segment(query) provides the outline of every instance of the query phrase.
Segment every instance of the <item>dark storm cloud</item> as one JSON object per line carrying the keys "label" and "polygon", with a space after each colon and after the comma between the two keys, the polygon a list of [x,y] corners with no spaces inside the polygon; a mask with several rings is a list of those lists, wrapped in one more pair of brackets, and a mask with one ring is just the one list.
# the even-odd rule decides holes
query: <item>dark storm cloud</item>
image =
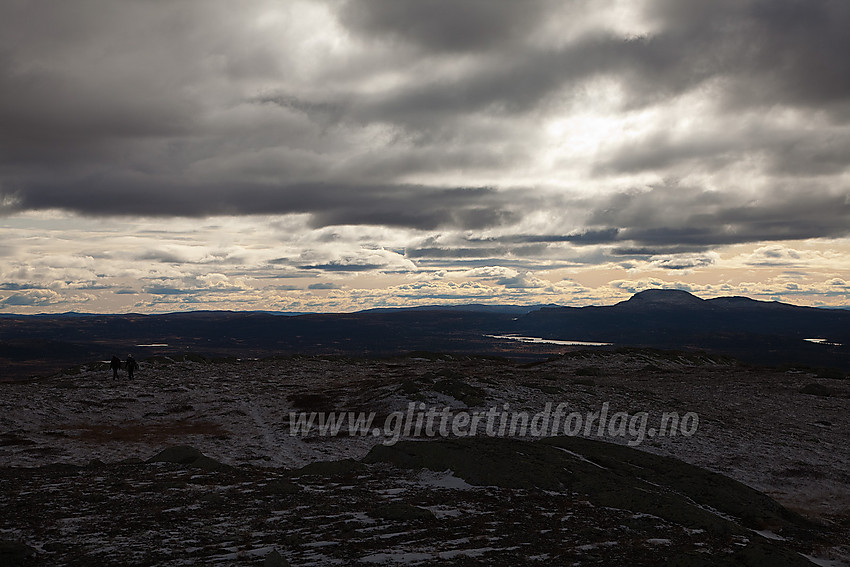
{"label": "dark storm cloud", "polygon": [[110,142],[189,133],[198,114],[196,102],[174,87],[184,78],[193,76],[193,70],[180,67],[192,57],[187,50],[178,48],[179,37],[162,35],[170,24],[172,33],[186,31],[192,24],[192,15],[188,5],[161,5],[152,10],[141,4],[120,2],[108,3],[86,0],[73,3],[13,0],[4,4],[0,28],[0,152],[0,159],[7,164],[74,162],[117,157]]}
{"label": "dark storm cloud", "polygon": [[425,2],[418,0],[347,0],[338,16],[343,23],[366,39],[383,38],[406,42],[411,42],[428,50],[453,52],[484,50],[520,40],[527,34],[533,31],[535,26],[556,3],[545,0],[525,0],[518,2],[511,0],[432,0]]}
{"label": "dark storm cloud", "polygon": [[102,157],[116,157],[109,143],[130,138],[143,139],[147,137],[188,134],[192,115],[191,107],[187,103],[169,105],[157,91],[146,96],[127,85],[116,85],[110,89],[77,84],[72,78],[57,76],[41,69],[15,70],[6,62],[5,67],[0,54],[0,123],[4,124],[0,132],[1,160],[7,164],[50,161],[69,162],[96,160]]}
{"label": "dark storm cloud", "polygon": [[425,77],[417,78],[361,103],[351,111],[363,120],[376,121],[387,121],[428,131],[445,125],[440,120],[477,112],[484,112],[499,115],[525,114],[540,107],[546,100],[571,83],[596,75],[603,74],[625,64],[628,42],[607,35],[583,40],[564,49],[552,51],[535,48],[522,48],[506,54],[482,59],[473,73],[435,81]]}
{"label": "dark storm cloud", "polygon": [[658,171],[681,165],[706,171],[718,170],[735,162],[750,159],[760,159],[765,162],[768,172],[777,175],[791,175],[800,177],[838,174],[850,168],[846,155],[850,155],[850,134],[841,131],[769,127],[762,126],[745,128],[717,133],[694,134],[685,139],[677,139],[668,131],[660,131],[621,145],[595,166],[596,174]]}
{"label": "dark storm cloud", "polygon": [[425,248],[410,248],[405,251],[405,256],[412,259],[425,258],[480,258],[501,255],[507,252],[505,248],[494,248],[490,247],[484,248],[448,248],[429,247]]}
{"label": "dark storm cloud", "polygon": [[755,196],[728,192],[710,191],[695,187],[666,184],[644,191],[637,191],[617,194],[600,204],[588,219],[588,224],[612,227],[618,229],[612,242],[630,241],[641,245],[656,246],[707,246],[749,242],[843,237],[850,234],[850,193],[831,190],[816,185],[807,187],[777,188]]}
{"label": "dark storm cloud", "polygon": [[592,201],[565,198],[547,203],[552,210],[586,211],[584,224],[593,228],[565,234],[509,234],[505,236],[483,238],[470,236],[463,239],[469,247],[433,246],[410,247],[405,254],[421,264],[433,264],[434,258],[463,263],[465,258],[521,258],[550,259],[563,258],[566,251],[549,245],[568,244],[574,247],[605,248],[607,255],[595,257],[594,262],[607,261],[617,256],[645,260],[677,255],[692,256],[678,260],[658,260],[660,267],[671,269],[688,269],[709,263],[699,254],[717,246],[753,242],[845,237],[850,235],[850,190],[841,191],[812,181],[803,186],[787,183],[754,193],[727,191],[709,191],[702,187],[671,182],[646,189],[621,192]]}
{"label": "dark storm cloud", "polygon": [[724,140],[708,138],[681,140],[672,140],[668,132],[662,132],[622,145],[595,167],[597,174],[637,172],[651,170],[661,170],[687,162],[698,166],[720,168],[735,160],[746,158],[749,152],[759,152],[758,146],[746,146],[737,141],[730,145]]}
{"label": "dark storm cloud", "polygon": [[684,245],[680,246],[644,247],[618,247],[610,249],[610,255],[630,257],[645,259],[654,256],[684,254],[706,251],[709,247],[708,245],[701,245],[691,246]]}
{"label": "dark storm cloud", "polygon": [[850,36],[846,32],[850,23],[850,4],[841,0],[753,0],[745,2],[734,0],[703,2],[696,0],[661,0],[648,4],[650,15],[659,19],[665,31],[658,40],[660,44],[668,43],[668,47],[682,47],[684,52],[669,51],[670,57],[683,57],[686,63],[703,66],[720,75],[736,76],[740,81],[732,86],[731,99],[742,104],[781,102],[812,106],[834,103],[846,104],[850,88],[850,60],[837,54],[850,52]]}
{"label": "dark storm cloud", "polygon": [[[350,224],[367,224],[432,229],[443,226],[470,229],[508,224],[518,219],[517,213],[511,210],[510,196],[488,188],[445,188],[409,185],[375,185],[309,184],[284,186],[252,185],[208,185],[176,184],[166,180],[106,182],[100,178],[83,181],[35,185],[19,191],[17,206],[20,210],[51,208],[59,208],[92,215],[181,216],[198,216],[244,214],[306,213],[312,214],[311,227]],[[171,262],[173,254],[159,251],[145,258]]]}
{"label": "dark storm cloud", "polygon": [[[306,48],[287,44],[288,36],[265,38],[256,21],[268,7],[250,4],[244,10],[219,2],[7,2],[0,30],[0,211],[62,209],[89,215],[186,216],[307,213],[311,228],[344,224],[475,231],[511,227],[539,212],[575,211],[578,219],[558,227],[501,236],[485,248],[424,246],[407,251],[415,258],[511,256],[519,244],[612,245],[618,250],[697,250],[707,246],[753,241],[847,236],[849,227],[847,193],[809,178],[845,172],[850,139],[839,127],[850,119],[850,57],[850,4],[844,0],[659,0],[640,4],[653,32],[637,37],[594,24],[557,42],[545,34],[562,25],[593,20],[598,3],[506,0],[353,0],[327,3],[355,46]],[[682,140],[668,134],[664,117],[637,143],[610,144],[597,158],[596,179],[612,174],[665,171],[680,166],[711,172],[747,157],[766,164],[757,185],[768,188],[744,199],[731,186],[718,192],[673,185],[609,197],[586,187],[584,202],[488,186],[501,175],[528,170],[543,143],[533,137],[554,111],[564,112],[591,77],[607,77],[621,86],[624,109],[640,108],[711,87],[721,119],[742,111],[790,106],[823,120],[807,132],[785,132],[769,123],[743,131],[744,136],[690,133]],[[448,171],[445,184],[415,184],[409,179]],[[318,263],[305,269],[350,271],[358,267]],[[166,251],[144,257],[167,262],[180,259]],[[788,187],[783,176],[799,177],[796,187]]]}
{"label": "dark storm cloud", "polygon": [[310,100],[287,93],[268,93],[259,96],[250,102],[261,104],[270,104],[299,112],[323,124],[332,124],[342,120],[349,105],[341,101],[327,102],[320,100]]}
{"label": "dark storm cloud", "polygon": [[[527,44],[513,47],[513,35],[492,32],[484,26],[488,18],[479,18],[475,31],[452,29],[453,9],[434,10],[429,2],[351,2],[343,13],[359,14],[342,20],[359,32],[380,33],[440,53],[457,45],[489,48],[474,71],[448,78],[418,77],[351,107],[351,113],[365,120],[386,120],[418,128],[437,128],[443,123],[438,119],[477,111],[523,113],[536,108],[555,95],[588,77],[602,75],[621,81],[628,105],[641,106],[674,97],[716,78],[725,81],[724,103],[734,107],[767,106],[779,103],[805,106],[846,105],[850,89],[850,59],[836,55],[850,51],[850,4],[838,1],[782,0],[773,2],[729,0],[707,3],[696,0],[648,2],[648,15],[660,25],[658,32],[646,37],[627,38],[604,32],[590,33],[562,47],[548,48]],[[502,5],[486,12],[501,22]],[[510,10],[525,10],[525,3],[512,3]],[[710,153],[718,153],[709,139],[704,143]],[[537,17],[532,9],[532,17],[526,25],[532,25]],[[700,156],[699,146],[692,149]],[[449,3],[461,7],[467,3]]]}
{"label": "dark storm cloud", "polygon": [[520,234],[482,240],[473,238],[467,239],[471,242],[476,241],[493,241],[515,243],[553,243],[566,242],[578,245],[591,245],[611,242],[616,240],[619,232],[619,228],[606,228],[597,230],[585,230],[575,233],[559,235],[560,234],[548,234],[534,235]]}

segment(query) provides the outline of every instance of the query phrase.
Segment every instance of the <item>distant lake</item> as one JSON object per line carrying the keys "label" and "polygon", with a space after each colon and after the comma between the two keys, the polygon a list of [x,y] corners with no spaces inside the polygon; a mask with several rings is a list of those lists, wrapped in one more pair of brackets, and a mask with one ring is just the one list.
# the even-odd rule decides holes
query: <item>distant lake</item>
{"label": "distant lake", "polygon": [[813,343],[834,346],[843,346],[841,343],[829,342],[828,339],[822,338],[806,338],[802,340]]}
{"label": "distant lake", "polygon": [[609,346],[614,343],[600,342],[576,341],[568,341],[548,339],[533,337],[510,335],[484,335],[484,336],[497,339],[512,340],[525,343],[536,344],[551,344],[565,346]]}

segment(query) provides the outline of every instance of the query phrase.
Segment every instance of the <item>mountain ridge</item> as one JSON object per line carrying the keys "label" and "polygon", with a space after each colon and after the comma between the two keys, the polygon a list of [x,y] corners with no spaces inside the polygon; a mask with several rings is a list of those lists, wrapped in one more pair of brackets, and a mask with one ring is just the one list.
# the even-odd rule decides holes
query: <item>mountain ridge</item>
{"label": "mountain ridge", "polygon": [[[850,311],[808,307],[736,297],[724,297],[705,300],[681,290],[646,290],[614,305],[577,307],[557,306],[498,306],[474,305],[369,310],[351,313],[322,313],[282,316],[259,311],[204,311],[149,315],[26,316],[0,318],[0,378],[34,372],[54,371],[98,358],[107,359],[115,352],[137,351],[140,356],[196,353],[208,356],[254,357],[288,355],[390,356],[411,351],[493,355],[525,360],[536,359],[573,349],[570,345],[546,344],[546,340],[610,343],[617,347],[646,347],[673,350],[707,350],[762,364],[799,363],[850,369]],[[507,335],[544,339],[533,345],[499,338]],[[825,339],[821,345],[803,340],[813,338]],[[140,345],[168,345],[146,348]]]}
{"label": "mountain ridge", "polygon": [[552,303],[544,304],[491,304],[485,303],[437,304],[391,307],[375,307],[349,312],[299,312],[264,310],[200,310],[174,311],[158,313],[98,313],[76,312],[21,314],[13,313],[0,313],[0,319],[19,318],[60,318],[119,316],[153,317],[178,315],[225,314],[241,315],[254,314],[294,317],[318,315],[346,315],[364,313],[387,313],[407,311],[447,311],[512,312],[531,311],[543,309],[572,309],[603,308],[621,305],[630,305],[685,306],[730,304],[767,305],[786,306],[804,309],[833,310],[850,310],[850,306],[806,306],[783,302],[759,300],[744,296],[721,296],[704,299],[686,290],[665,288],[652,288],[634,293],[630,298],[608,305],[595,305],[571,306]]}

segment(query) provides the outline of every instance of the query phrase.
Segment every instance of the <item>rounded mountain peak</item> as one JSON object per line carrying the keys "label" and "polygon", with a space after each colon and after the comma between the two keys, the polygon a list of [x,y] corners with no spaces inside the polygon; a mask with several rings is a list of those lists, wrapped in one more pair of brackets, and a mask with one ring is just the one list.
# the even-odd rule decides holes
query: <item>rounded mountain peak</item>
{"label": "rounded mountain peak", "polygon": [[635,304],[657,304],[680,305],[692,305],[702,303],[704,300],[686,291],[673,289],[650,289],[634,294],[626,303]]}

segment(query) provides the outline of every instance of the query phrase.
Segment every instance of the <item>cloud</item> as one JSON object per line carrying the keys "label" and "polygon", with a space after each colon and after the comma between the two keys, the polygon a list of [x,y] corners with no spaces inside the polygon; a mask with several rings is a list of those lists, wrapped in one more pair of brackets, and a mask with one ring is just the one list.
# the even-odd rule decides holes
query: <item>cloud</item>
{"label": "cloud", "polygon": [[4,283],[0,283],[0,290],[9,291],[17,291],[37,289],[41,289],[44,287],[38,284],[28,283],[2,282]]}
{"label": "cloud", "polygon": [[769,244],[729,259],[729,264],[747,267],[764,268],[779,268],[787,275],[797,274],[804,275],[811,270],[825,270],[841,272],[846,264],[845,256],[839,250],[826,247],[811,248],[811,245],[807,246],[793,247],[786,244]]}
{"label": "cloud", "polygon": [[203,245],[171,245],[163,247],[142,251],[136,255],[136,260],[151,261],[174,264],[236,264],[243,263],[245,259],[240,249],[211,249]]}
{"label": "cloud", "polygon": [[805,192],[789,187],[775,187],[754,195],[741,192],[707,190],[696,186],[684,186],[677,183],[665,183],[642,191],[638,190],[614,194],[599,204],[589,217],[589,224],[614,227],[616,236],[612,241],[629,241],[646,246],[705,246],[764,241],[838,237],[850,234],[850,206],[847,202],[846,194],[814,184]]}
{"label": "cloud", "polygon": [[299,266],[299,269],[314,270],[320,270],[334,272],[360,272],[377,270],[383,267],[381,264],[371,264],[365,263],[359,264],[355,263],[347,264],[349,263],[332,262],[324,264],[305,265]]}
{"label": "cloud", "polygon": [[312,290],[323,290],[340,289],[340,286],[338,284],[331,282],[321,282],[319,283],[309,284],[307,289]]}
{"label": "cloud", "polygon": [[178,278],[149,278],[155,281],[143,287],[143,293],[162,296],[186,296],[202,294],[206,295],[226,293],[230,294],[251,291],[252,287],[246,282],[244,277],[230,277],[221,273],[208,273],[195,275],[188,274]]}
{"label": "cloud", "polygon": [[[520,225],[524,219],[571,203],[542,198],[535,186],[546,180],[546,171],[522,190],[492,183],[509,172],[537,167],[548,140],[536,125],[587,111],[578,103],[591,80],[606,79],[615,102],[606,110],[621,120],[632,109],[652,108],[657,118],[650,129],[622,143],[610,142],[588,167],[598,183],[610,175],[667,170],[685,162],[703,170],[761,155],[773,173],[832,175],[843,171],[850,137],[838,113],[850,94],[850,63],[833,55],[846,47],[850,10],[840,2],[789,0],[771,2],[723,0],[709,4],[660,0],[635,3],[626,23],[609,2],[598,8],[542,0],[421,3],[413,0],[351,0],[317,6],[249,3],[236,15],[225,2],[187,2],[155,10],[143,4],[101,6],[85,2],[71,10],[37,2],[13,4],[1,25],[0,114],[6,126],[0,136],[6,167],[0,188],[4,211],[62,209],[92,215],[180,216],[306,214],[312,227],[354,225],[471,230]],[[674,227],[621,222],[595,227],[571,225],[563,234],[517,234],[513,237],[596,245],[608,241],[715,243],[737,241],[714,226]],[[663,109],[685,95],[699,98],[705,88],[717,101],[704,121],[723,124],[723,130],[696,131],[667,128]],[[783,128],[782,117],[757,112],[737,131],[727,127],[743,109],[778,106],[835,111],[815,129]],[[797,192],[773,191],[779,207],[793,208]],[[773,238],[784,218],[764,230],[751,230],[744,238]],[[298,20],[314,22],[319,39],[298,28]],[[785,238],[806,237],[809,226],[786,230]],[[769,220],[783,212],[765,206],[761,215]],[[688,192],[698,208],[706,195]],[[825,236],[842,232],[834,225]]]}
{"label": "cloud", "polygon": [[[322,2],[249,0],[236,9],[226,0],[184,0],[166,5],[85,0],[60,6],[46,0],[13,1],[6,7],[0,28],[0,215],[5,235],[0,250],[0,276],[9,301],[40,301],[26,291],[87,289],[107,298],[110,311],[130,300],[168,305],[258,301],[297,310],[327,277],[341,287],[319,294],[330,310],[357,296],[351,281],[381,280],[381,285],[493,267],[513,270],[492,278],[474,276],[484,288],[439,288],[434,295],[496,293],[501,300],[532,294],[562,300],[613,297],[552,287],[540,272],[623,271],[715,274],[727,268],[764,271],[813,270],[844,279],[845,246],[831,243],[849,236],[850,60],[836,55],[850,49],[850,6],[838,0],[600,0],[590,3],[543,0],[335,0]],[[136,299],[121,290],[143,290]]]}
{"label": "cloud", "polygon": [[786,267],[799,266],[803,261],[803,254],[795,250],[786,248],[780,245],[771,245],[757,248],[746,262],[747,265],[756,266],[781,266]]}
{"label": "cloud", "polygon": [[40,289],[38,290],[28,290],[21,293],[16,293],[6,297],[0,301],[0,307],[38,307],[62,303],[66,300],[56,291]]}
{"label": "cloud", "polygon": [[421,260],[438,260],[443,259],[447,260],[473,258],[481,259],[498,258],[518,258],[530,261],[535,258],[543,258],[548,257],[546,243],[528,245],[524,244],[517,245],[513,244],[495,247],[490,246],[468,247],[413,247],[405,249],[405,256],[412,259]]}
{"label": "cloud", "polygon": [[593,167],[597,175],[628,174],[659,170],[681,172],[698,170],[707,172],[739,165],[757,160],[763,164],[764,173],[777,176],[812,177],[840,174],[849,166],[843,158],[850,149],[850,130],[800,111],[787,111],[783,120],[765,120],[762,109],[723,114],[722,108],[692,100],[688,101],[678,100],[671,107],[671,118],[675,118],[674,125],[654,124],[638,134],[611,141],[606,148],[606,152]]}
{"label": "cloud", "polygon": [[[54,184],[30,186],[18,205],[22,209],[60,208],[86,214],[152,216],[207,216],[231,214],[268,214],[309,213],[312,227],[354,224],[378,225],[430,229],[441,227],[476,229],[512,223],[519,217],[512,211],[509,197],[489,188],[445,188],[408,185],[400,186],[362,186],[339,184],[280,186],[246,185],[239,187],[231,185],[175,185],[171,181],[111,180],[76,184],[72,181],[58,182]],[[152,251],[143,259],[160,259],[167,261],[180,256]]]}
{"label": "cloud", "polygon": [[608,243],[616,240],[619,232],[619,228],[607,228],[599,230],[588,229],[568,234],[542,234],[538,235],[518,234],[494,239],[503,242],[522,243],[548,243],[567,242],[579,245],[590,245],[595,244]]}
{"label": "cloud", "polygon": [[767,106],[778,103],[817,107],[834,104],[845,105],[850,89],[850,63],[832,54],[850,47],[850,39],[844,31],[850,19],[850,7],[840,1],[826,0],[782,0],[774,2],[724,0],[710,3],[691,1],[661,0],[646,4],[650,17],[656,18],[664,31],[657,41],[670,48],[681,47],[685,52],[669,49],[666,53],[677,61],[731,79],[727,94],[728,101],[735,104]]}
{"label": "cloud", "polygon": [[715,253],[707,253],[709,254],[687,255],[663,256],[653,256],[650,260],[651,267],[669,270],[679,270],[684,271],[707,267],[717,262],[719,256]]}
{"label": "cloud", "polygon": [[351,246],[346,248],[335,246],[309,250],[301,254],[298,258],[285,260],[286,263],[295,264],[298,270],[318,270],[330,272],[366,272],[390,270],[404,272],[415,271],[416,267],[411,261],[403,257],[399,252],[382,248],[358,247]]}
{"label": "cloud", "polygon": [[557,4],[543,0],[527,0],[519,4],[510,0],[468,0],[460,3],[449,0],[435,0],[425,3],[415,0],[347,0],[338,14],[342,23],[365,39],[383,38],[402,43],[410,43],[429,51],[440,52],[456,52],[477,51],[494,48],[523,40]]}
{"label": "cloud", "polygon": [[165,285],[151,285],[143,288],[143,292],[146,293],[156,295],[179,295],[194,294],[199,291],[196,289],[186,289]]}
{"label": "cloud", "polygon": [[551,287],[552,284],[535,276],[531,271],[521,272],[509,267],[501,266],[488,266],[490,267],[475,268],[462,273],[463,277],[492,281],[495,285],[503,286],[508,289],[534,289],[547,287]]}
{"label": "cloud", "polygon": [[[833,54],[850,45],[843,28],[850,22],[850,10],[835,1],[784,0],[779,2],[723,1],[700,7],[696,1],[664,0],[644,3],[644,18],[652,21],[653,32],[634,35],[615,33],[606,26],[579,35],[566,44],[538,45],[532,26],[561,15],[549,4],[512,5],[509,10],[529,11],[526,18],[502,19],[507,12],[501,4],[487,13],[510,29],[526,28],[521,46],[514,45],[516,37],[508,33],[495,37],[502,25],[488,26],[488,17],[480,17],[472,26],[476,34],[465,28],[466,14],[476,11],[480,5],[436,11],[415,2],[374,2],[349,2],[342,21],[358,32],[404,40],[438,54],[448,50],[489,48],[488,57],[478,56],[469,72],[459,74],[453,69],[433,81],[433,75],[410,80],[386,91],[360,109],[364,116],[422,128],[443,124],[441,120],[483,111],[493,113],[525,113],[567,96],[590,78],[609,77],[622,86],[623,104],[640,107],[662,102],[710,84],[721,83],[723,104],[731,109],[770,107],[776,104],[808,107],[833,104],[844,108],[850,87],[848,63]],[[588,12],[573,14],[574,18],[588,17]]]}

